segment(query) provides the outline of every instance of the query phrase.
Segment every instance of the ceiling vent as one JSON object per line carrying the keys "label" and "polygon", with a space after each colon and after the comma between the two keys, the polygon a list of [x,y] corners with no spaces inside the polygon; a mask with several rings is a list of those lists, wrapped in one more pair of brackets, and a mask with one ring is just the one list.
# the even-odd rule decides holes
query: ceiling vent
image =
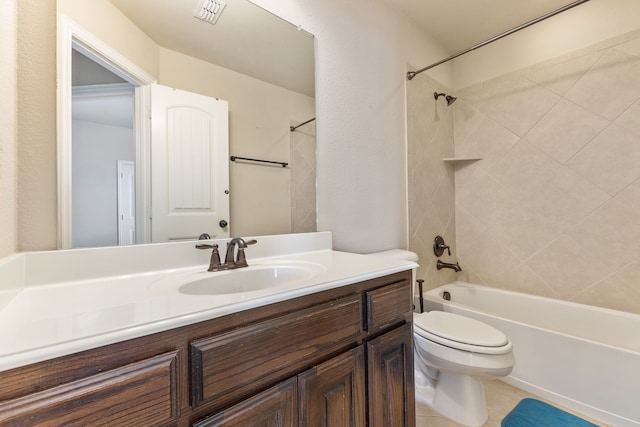
{"label": "ceiling vent", "polygon": [[211,24],[215,24],[223,10],[226,5],[225,1],[217,0],[201,0],[197,8],[194,13],[195,17]]}

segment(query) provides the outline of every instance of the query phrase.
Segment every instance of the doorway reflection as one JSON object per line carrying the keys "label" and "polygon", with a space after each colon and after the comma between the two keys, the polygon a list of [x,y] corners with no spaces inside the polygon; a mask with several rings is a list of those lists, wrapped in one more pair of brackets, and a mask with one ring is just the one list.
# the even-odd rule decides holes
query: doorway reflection
{"label": "doorway reflection", "polygon": [[129,205],[125,201],[135,201],[135,185],[125,185],[135,181],[135,176],[126,172],[121,165],[129,165],[132,170],[135,165],[134,112],[134,86],[119,77],[74,49],[72,63],[73,67],[72,74],[73,89],[72,104],[72,244],[73,248],[134,244],[135,240],[135,202]]}

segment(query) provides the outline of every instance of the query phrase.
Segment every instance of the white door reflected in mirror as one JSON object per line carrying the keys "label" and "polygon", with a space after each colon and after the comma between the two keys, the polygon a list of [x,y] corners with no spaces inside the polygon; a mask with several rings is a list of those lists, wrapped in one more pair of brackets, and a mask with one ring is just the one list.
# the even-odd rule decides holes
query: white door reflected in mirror
{"label": "white door reflected in mirror", "polygon": [[135,208],[136,204],[135,185],[135,165],[133,161],[117,160],[117,193],[118,215],[118,246],[131,245],[136,243],[135,225],[136,221]]}
{"label": "white door reflected in mirror", "polygon": [[229,179],[228,148],[229,144],[228,119],[228,105],[226,101],[164,86],[151,84],[151,170],[152,212],[151,231],[153,243],[181,240],[194,240],[205,231],[213,238],[224,238],[230,236],[230,226],[220,227],[221,221],[229,221]]}

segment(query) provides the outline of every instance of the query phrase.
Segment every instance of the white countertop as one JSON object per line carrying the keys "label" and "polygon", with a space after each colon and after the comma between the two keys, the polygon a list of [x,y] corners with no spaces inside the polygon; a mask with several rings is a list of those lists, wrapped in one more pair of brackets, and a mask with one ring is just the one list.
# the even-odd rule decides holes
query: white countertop
{"label": "white countertop", "polygon": [[312,277],[284,284],[272,289],[217,295],[190,295],[178,292],[180,276],[230,274],[234,272],[206,272],[208,263],[167,269],[62,281],[56,283],[32,284],[18,288],[4,287],[0,292],[0,371],[178,327],[269,304],[410,269],[417,264],[388,257],[376,257],[323,249],[255,258],[247,251],[250,268],[272,263],[311,263],[320,267]]}

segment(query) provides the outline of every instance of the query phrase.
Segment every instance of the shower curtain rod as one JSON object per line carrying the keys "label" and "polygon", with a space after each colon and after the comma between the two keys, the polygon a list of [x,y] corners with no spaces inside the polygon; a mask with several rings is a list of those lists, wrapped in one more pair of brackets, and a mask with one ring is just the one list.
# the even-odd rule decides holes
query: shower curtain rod
{"label": "shower curtain rod", "polygon": [[590,0],[578,0],[565,6],[518,26],[473,46],[465,50],[416,71],[411,71],[407,72],[407,76],[408,80],[412,80],[416,75],[442,64],[491,43],[514,33],[530,26],[551,17],[584,3],[588,2]]}
{"label": "shower curtain rod", "polygon": [[296,126],[290,126],[290,131],[292,132],[296,130],[298,128],[315,120],[316,118],[314,117],[310,119],[304,122],[303,122]]}

